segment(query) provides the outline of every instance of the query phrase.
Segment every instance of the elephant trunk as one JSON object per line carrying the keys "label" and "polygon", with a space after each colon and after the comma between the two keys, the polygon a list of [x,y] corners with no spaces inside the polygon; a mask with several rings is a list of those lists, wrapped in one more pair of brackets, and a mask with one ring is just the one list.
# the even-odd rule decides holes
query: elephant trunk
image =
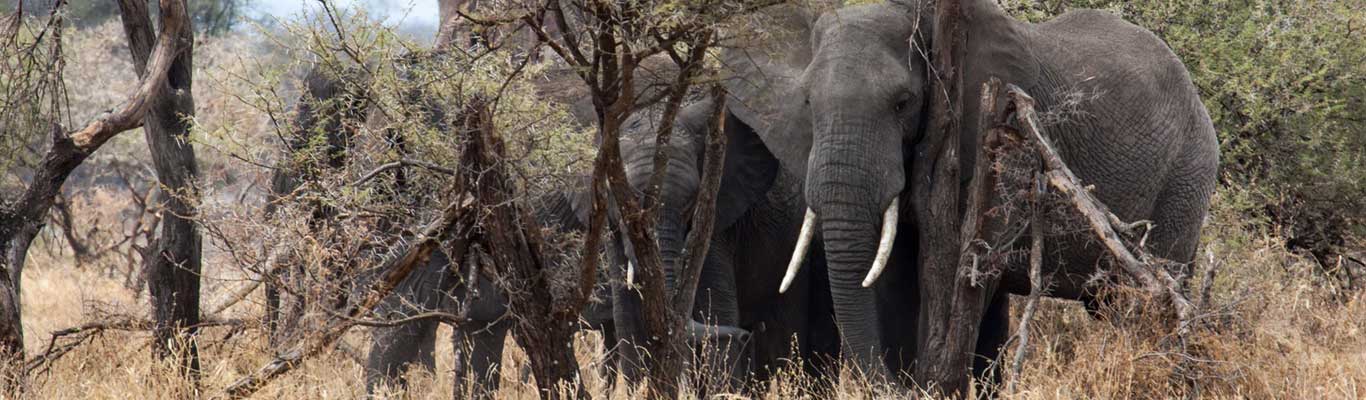
{"label": "elephant trunk", "polygon": [[[851,132],[831,132],[817,137],[824,138],[813,147],[806,182],[806,194],[812,209],[818,217],[825,248],[831,292],[838,326],[841,333],[845,360],[853,363],[872,379],[885,380],[888,370],[882,360],[883,348],[876,296],[871,285],[877,274],[887,263],[895,237],[895,227],[899,218],[897,197],[905,185],[901,151],[887,152],[888,148],[900,149],[900,135],[874,125],[838,121],[827,126],[853,127]],[[885,135],[869,135],[868,131],[889,133]]]}
{"label": "elephant trunk", "polygon": [[660,257],[664,269],[665,287],[672,291],[678,287],[678,274],[677,270],[680,266],[682,250],[686,240],[686,234],[681,222],[667,216],[660,223],[657,231]]}

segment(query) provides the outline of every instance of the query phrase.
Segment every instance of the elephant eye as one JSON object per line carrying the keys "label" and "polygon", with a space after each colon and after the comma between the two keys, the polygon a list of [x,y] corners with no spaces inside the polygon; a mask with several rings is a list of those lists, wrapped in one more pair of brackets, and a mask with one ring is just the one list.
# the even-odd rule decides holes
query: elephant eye
{"label": "elephant eye", "polygon": [[895,111],[899,112],[903,112],[909,107],[912,100],[911,95],[907,94],[898,98],[898,99],[895,105]]}

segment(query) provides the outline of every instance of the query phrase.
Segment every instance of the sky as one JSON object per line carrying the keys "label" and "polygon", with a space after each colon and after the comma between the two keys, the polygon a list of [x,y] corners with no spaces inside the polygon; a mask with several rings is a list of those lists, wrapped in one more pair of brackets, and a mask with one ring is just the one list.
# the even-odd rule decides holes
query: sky
{"label": "sky", "polygon": [[[434,31],[438,18],[437,0],[335,0],[335,4],[342,8],[360,7],[376,17],[383,17],[386,23],[399,25],[408,30]],[[310,14],[320,11],[321,7],[317,0],[251,0],[249,4],[251,17],[265,17],[270,16],[282,19],[292,19],[306,12]]]}

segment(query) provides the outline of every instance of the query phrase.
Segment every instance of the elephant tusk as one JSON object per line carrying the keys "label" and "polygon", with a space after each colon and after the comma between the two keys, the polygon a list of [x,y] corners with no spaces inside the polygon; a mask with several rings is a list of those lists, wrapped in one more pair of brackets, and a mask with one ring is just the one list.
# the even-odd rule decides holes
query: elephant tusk
{"label": "elephant tusk", "polygon": [[815,229],[816,215],[809,207],[806,212],[800,232],[799,237],[790,262],[782,281],[779,289],[779,293],[785,293],[790,287],[801,267]]}
{"label": "elephant tusk", "polygon": [[877,252],[871,268],[868,274],[862,284],[865,288],[870,287],[878,278],[885,268],[895,239],[899,210],[899,199],[894,199],[890,206],[886,210],[883,217],[883,223]]}
{"label": "elephant tusk", "polygon": [[626,275],[626,283],[628,288],[635,288],[635,270],[633,262],[628,260]]}

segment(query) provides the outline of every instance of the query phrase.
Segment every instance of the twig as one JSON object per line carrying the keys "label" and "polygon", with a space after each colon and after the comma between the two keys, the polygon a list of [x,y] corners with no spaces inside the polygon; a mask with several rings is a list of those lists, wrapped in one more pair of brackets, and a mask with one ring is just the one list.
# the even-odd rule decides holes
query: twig
{"label": "twig", "polygon": [[410,159],[401,159],[399,160],[384,164],[370,171],[351,184],[353,186],[359,186],[373,179],[381,173],[390,170],[406,166],[411,167],[416,166],[444,174],[449,175],[453,175],[457,172],[452,169],[443,167],[430,163],[422,161]]}
{"label": "twig", "polygon": [[1007,390],[1008,393],[1016,393],[1017,386],[1021,376],[1021,372],[1028,352],[1030,324],[1034,315],[1040,298],[1045,290],[1042,275],[1043,238],[1045,233],[1038,203],[1042,197],[1042,182],[1036,175],[1035,188],[1031,193],[1032,211],[1030,220],[1031,240],[1029,275],[1031,290],[1021,317],[1016,336],[1018,339]]}
{"label": "twig", "polygon": [[1034,148],[1043,162],[1049,184],[1068,197],[1074,208],[1081,213],[1093,233],[1097,235],[1105,248],[1115,259],[1119,267],[1138,283],[1140,287],[1156,297],[1170,300],[1181,323],[1177,333],[1184,334],[1187,324],[1195,314],[1195,308],[1181,290],[1179,283],[1165,268],[1171,261],[1152,256],[1140,248],[1137,255],[1122,242],[1114,227],[1108,208],[1096,199],[1081,185],[1079,180],[1053,148],[1050,142],[1040,131],[1034,108],[1034,100],[1020,88],[1011,85],[1008,92],[1016,108],[1018,121],[1027,135],[1026,139]]}
{"label": "twig", "polygon": [[250,295],[254,291],[267,279],[283,267],[286,263],[272,263],[271,267],[264,273],[261,279],[256,279],[246,286],[240,289],[225,301],[218,306],[212,309],[207,315],[217,315],[234,305],[240,302]]}
{"label": "twig", "polygon": [[[25,370],[29,375],[45,372],[50,369],[52,364],[70,352],[102,333],[108,331],[151,331],[155,324],[150,320],[121,317],[115,320],[87,323],[74,327],[53,331],[45,351],[26,362]],[[206,320],[184,329],[227,326],[238,327],[243,327],[247,325],[246,321],[239,319],[218,319],[216,320]],[[70,337],[74,339],[63,344],[57,344],[61,339]]]}

